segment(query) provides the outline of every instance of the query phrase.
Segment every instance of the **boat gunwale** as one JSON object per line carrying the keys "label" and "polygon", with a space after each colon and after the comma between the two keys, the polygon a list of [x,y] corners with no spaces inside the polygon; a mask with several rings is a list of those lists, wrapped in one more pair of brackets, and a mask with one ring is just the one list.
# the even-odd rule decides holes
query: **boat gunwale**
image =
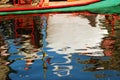
{"label": "boat gunwale", "polygon": [[23,7],[13,8],[0,8],[0,12],[9,12],[20,11],[24,11],[37,10],[43,10],[48,9],[61,8],[71,7],[76,6],[82,6],[94,3],[99,2],[101,1],[99,0],[94,0],[87,2],[82,3],[78,3],[74,4],[76,3],[72,4],[63,5],[51,6],[42,6],[42,5],[44,1],[45,0],[41,0],[39,4],[39,6],[35,7],[30,7],[26,8],[28,7],[24,8]]}

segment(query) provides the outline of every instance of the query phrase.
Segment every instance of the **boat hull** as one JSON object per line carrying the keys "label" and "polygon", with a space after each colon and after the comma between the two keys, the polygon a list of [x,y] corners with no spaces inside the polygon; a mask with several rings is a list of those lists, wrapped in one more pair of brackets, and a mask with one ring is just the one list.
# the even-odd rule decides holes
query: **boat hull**
{"label": "boat hull", "polygon": [[7,9],[0,8],[0,15],[9,15],[13,14],[11,15],[26,14],[36,14],[51,13],[64,13],[75,12],[79,12],[83,11],[81,12],[87,12],[85,11],[92,13],[107,14],[116,14],[120,15],[120,8],[119,3],[120,5],[120,0],[116,0],[116,2],[113,0],[102,0],[99,2],[95,2],[97,3],[81,6],[83,5],[77,6],[79,5],[75,6],[71,6],[63,7],[64,6],[60,7],[52,7],[46,6],[42,7],[42,6],[37,7],[33,8],[35,7],[27,8],[23,8],[25,9],[21,8],[12,9],[10,8],[5,8]]}
{"label": "boat hull", "polygon": [[[83,1],[69,2],[65,4],[63,4],[64,2],[63,3],[61,1],[60,3],[60,4],[54,5],[56,4],[56,3],[49,5],[46,6],[41,4],[45,3],[42,1],[44,0],[41,0],[41,1],[38,6],[35,6],[27,7],[27,5],[23,7],[21,7],[21,5],[14,7],[4,8],[0,8],[0,13],[3,12],[8,12],[21,11],[25,11],[38,10],[45,10],[50,9],[63,8],[69,7],[80,6],[86,5],[97,2],[101,1],[99,0],[89,0],[85,1],[81,0]],[[62,3],[62,4],[63,5],[59,5],[61,4]],[[56,2],[58,3],[60,2]]]}

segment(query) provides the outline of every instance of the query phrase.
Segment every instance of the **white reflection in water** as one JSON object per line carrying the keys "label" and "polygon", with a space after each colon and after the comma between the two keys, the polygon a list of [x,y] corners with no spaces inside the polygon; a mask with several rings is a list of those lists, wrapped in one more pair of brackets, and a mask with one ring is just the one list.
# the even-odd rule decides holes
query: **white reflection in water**
{"label": "white reflection in water", "polygon": [[66,62],[60,63],[51,63],[53,64],[50,64],[54,66],[53,73],[60,77],[65,76],[71,75],[70,74],[70,72],[73,68],[73,66],[67,64],[71,63],[71,61],[70,57],[72,56],[71,53],[78,53],[90,56],[104,56],[103,51],[100,47],[99,47],[103,37],[104,37],[104,34],[108,34],[106,29],[102,30],[104,29],[100,29],[104,27],[101,27],[100,19],[103,20],[104,18],[104,16],[98,15],[97,16],[95,20],[96,20],[96,27],[92,27],[89,23],[89,20],[81,15],[77,16],[72,16],[72,14],[58,14],[54,15],[50,15],[48,19],[47,31],[47,35],[46,40],[48,43],[47,47],[53,48],[47,51],[54,51],[59,54],[66,54],[68,55],[64,57],[62,57],[66,59]]}
{"label": "white reflection in water", "polygon": [[65,62],[57,62],[50,64],[54,66],[53,73],[60,77],[66,76],[70,75],[70,72],[73,68],[74,67],[70,65],[66,65],[70,63],[71,63],[71,59],[69,58],[73,55],[70,54],[68,54],[62,58],[65,58],[66,59]]}
{"label": "white reflection in water", "polygon": [[67,60],[63,63],[53,63],[50,65],[61,64],[66,64],[71,63],[71,59],[69,58],[73,55],[69,54],[63,57],[64,58]]}
{"label": "white reflection in water", "polygon": [[[99,46],[100,46],[101,41],[104,36],[104,34],[108,34],[106,30],[101,29],[102,27],[100,25],[100,20],[104,19],[104,16],[100,15],[97,15],[96,20],[96,27],[92,27],[89,23],[89,20],[81,15],[77,16],[72,16],[72,14],[55,14],[57,15],[53,15],[49,16],[48,20],[47,33],[47,38],[46,40],[48,43],[47,47],[53,48],[52,49],[48,51],[55,51],[60,54],[73,53],[79,53],[91,56],[104,56],[103,51]],[[90,54],[87,54],[88,53]]]}
{"label": "white reflection in water", "polygon": [[56,67],[52,70],[56,72],[53,73],[60,77],[65,76],[71,75],[70,74],[70,69],[71,71],[73,67],[71,66],[61,66],[57,65],[53,66]]}

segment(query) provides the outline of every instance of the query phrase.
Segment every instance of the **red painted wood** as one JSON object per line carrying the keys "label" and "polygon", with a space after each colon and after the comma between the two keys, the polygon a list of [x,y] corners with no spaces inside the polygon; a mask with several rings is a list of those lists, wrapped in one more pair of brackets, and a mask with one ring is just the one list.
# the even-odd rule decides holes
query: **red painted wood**
{"label": "red painted wood", "polygon": [[[0,8],[0,12],[3,12],[10,11],[8,12],[13,11],[20,11],[33,10],[41,10],[46,9],[59,8],[69,7],[74,6],[81,6],[89,4],[96,2],[99,2],[101,0],[95,0],[83,3],[79,3],[73,4],[64,5],[52,6],[42,6],[44,7],[41,6],[44,0],[40,0],[42,1],[40,2],[38,7],[28,7],[22,8],[24,7],[20,8],[22,7],[14,8]],[[16,4],[16,3],[15,2],[15,4]],[[19,4],[18,3],[18,5],[19,5]]]}

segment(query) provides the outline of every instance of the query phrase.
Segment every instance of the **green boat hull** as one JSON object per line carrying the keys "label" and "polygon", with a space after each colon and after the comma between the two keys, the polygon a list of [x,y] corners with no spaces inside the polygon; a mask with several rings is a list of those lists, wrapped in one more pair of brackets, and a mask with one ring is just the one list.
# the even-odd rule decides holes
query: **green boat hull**
{"label": "green boat hull", "polygon": [[106,14],[116,14],[120,15],[120,0],[102,0],[99,2],[83,6],[75,6],[71,7],[59,8],[46,9],[30,10],[22,11],[18,11],[4,12],[0,12],[0,15],[4,15],[15,14],[13,15],[20,14],[36,14],[40,13],[38,14],[48,13],[52,13],[56,12],[60,13],[69,12],[75,12],[88,11],[93,13]]}

